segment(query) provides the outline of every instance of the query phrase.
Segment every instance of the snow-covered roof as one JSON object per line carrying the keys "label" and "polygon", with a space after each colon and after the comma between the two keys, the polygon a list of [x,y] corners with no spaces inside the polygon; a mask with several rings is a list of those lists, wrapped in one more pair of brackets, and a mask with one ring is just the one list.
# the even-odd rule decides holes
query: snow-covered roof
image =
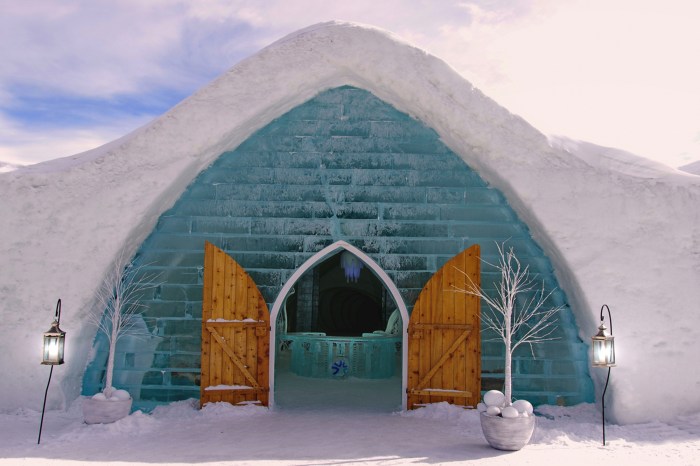
{"label": "snow-covered roof", "polygon": [[[695,360],[700,351],[700,331],[693,321],[700,301],[700,212],[700,178],[621,151],[564,139],[550,139],[482,94],[444,62],[386,32],[357,24],[331,22],[312,26],[284,38],[234,66],[229,71],[151,123],[107,145],[88,152],[0,174],[0,258],[0,309],[4,333],[0,341],[0,356],[4,370],[0,408],[38,406],[46,373],[38,364],[41,332],[49,327],[57,297],[63,300],[62,328],[68,332],[66,365],[56,371],[57,387],[51,390],[54,406],[77,398],[95,328],[85,322],[101,278],[121,248],[132,254],[150,232],[160,214],[173,204],[190,181],[222,152],[235,147],[273,119],[327,89],[348,84],[362,88],[434,129],[448,146],[504,194],[552,260],[560,283],[568,294],[583,340],[595,333],[602,303],[612,308],[618,361],[605,402],[611,415],[620,422],[635,422],[700,410],[700,373]],[[678,387],[686,387],[683,397],[665,395]],[[590,369],[599,382],[604,371]]]}
{"label": "snow-covered roof", "polygon": [[699,175],[700,175],[700,161],[696,161],[689,164],[679,167],[679,170],[685,171],[692,174]]}

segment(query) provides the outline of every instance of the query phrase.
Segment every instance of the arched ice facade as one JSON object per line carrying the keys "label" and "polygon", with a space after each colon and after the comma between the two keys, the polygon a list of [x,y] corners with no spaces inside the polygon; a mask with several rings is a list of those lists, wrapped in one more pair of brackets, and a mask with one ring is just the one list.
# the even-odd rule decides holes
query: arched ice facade
{"label": "arched ice facade", "polygon": [[[374,259],[394,282],[409,312],[424,283],[451,257],[473,244],[481,245],[483,261],[495,263],[496,243],[507,241],[524,264],[552,290],[551,304],[566,306],[559,315],[556,339],[532,348],[522,348],[514,360],[514,396],[527,398],[536,404],[572,404],[593,400],[593,387],[588,372],[587,345],[582,342],[565,295],[559,288],[551,263],[501,193],[487,183],[439,139],[435,131],[356,86],[328,90],[274,120],[232,151],[224,152],[190,184],[172,208],[161,215],[154,230],[138,250],[135,260],[146,272],[158,274],[158,284],[140,302],[146,306],[143,323],[150,337],[125,339],[118,348],[114,384],[131,392],[136,408],[149,409],[158,404],[199,396],[199,380],[203,252],[205,240],[213,243],[233,257],[254,279],[270,307],[293,272],[314,254],[337,241],[345,241]],[[502,345],[482,336],[482,389],[500,388],[503,376]],[[94,353],[83,378],[83,395],[100,391],[107,348],[98,334]],[[497,275],[484,264],[482,282],[487,290]]]}

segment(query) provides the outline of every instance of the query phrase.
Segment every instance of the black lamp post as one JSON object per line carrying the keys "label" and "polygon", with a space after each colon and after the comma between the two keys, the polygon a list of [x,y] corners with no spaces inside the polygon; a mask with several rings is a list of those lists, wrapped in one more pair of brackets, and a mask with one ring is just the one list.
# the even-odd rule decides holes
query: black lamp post
{"label": "black lamp post", "polygon": [[61,299],[58,299],[54,319],[49,330],[44,333],[43,338],[43,356],[41,364],[47,365],[51,366],[48,382],[46,388],[43,404],[38,440],[38,444],[40,443],[47,396],[53,370],[53,367],[64,363],[65,333],[59,328],[61,309]]}
{"label": "black lamp post", "polygon": [[[604,304],[601,308],[600,313],[600,325],[598,329],[598,333],[592,337],[593,360],[591,364],[595,367],[608,367],[608,372],[604,389],[602,395],[602,416],[603,438],[603,445],[606,445],[605,436],[605,395],[608,385],[610,377],[610,371],[611,367],[615,366],[615,359],[614,338],[612,335],[612,323],[610,310],[608,306]],[[607,328],[604,324],[603,310],[607,309],[609,324],[610,322],[610,333],[607,332]]]}

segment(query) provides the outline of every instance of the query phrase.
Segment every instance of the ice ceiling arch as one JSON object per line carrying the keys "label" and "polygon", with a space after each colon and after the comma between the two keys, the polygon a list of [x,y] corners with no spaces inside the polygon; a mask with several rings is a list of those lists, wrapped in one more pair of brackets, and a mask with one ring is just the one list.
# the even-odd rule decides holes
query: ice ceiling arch
{"label": "ice ceiling arch", "polygon": [[[340,240],[365,253],[388,275],[409,311],[424,284],[449,258],[476,242],[481,245],[483,258],[493,262],[496,241],[508,240],[524,263],[545,280],[548,288],[558,288],[551,263],[499,191],[490,186],[441,141],[433,130],[361,89],[343,87],[325,91],[268,124],[233,151],[225,152],[190,184],[173,207],[160,217],[156,227],[138,251],[135,261],[160,274],[162,285],[143,298],[145,326],[157,339],[147,347],[135,340],[119,348],[114,383],[131,391],[137,408],[146,409],[162,403],[199,396],[198,382],[201,322],[201,274],[205,239],[227,252],[248,271],[258,285],[270,308],[294,272],[315,254]],[[558,339],[535,348],[535,360],[526,352],[514,359],[514,395],[524,396],[536,403],[575,403],[592,400],[593,391],[587,367],[587,346],[580,340],[570,308],[560,315]],[[502,379],[501,347],[496,343],[482,343],[483,389],[499,387]],[[83,394],[92,394],[100,388],[106,350],[98,338],[94,355],[84,375]],[[558,290],[552,297],[558,303],[566,303],[566,295]],[[496,278],[486,270],[481,280],[487,285]]]}

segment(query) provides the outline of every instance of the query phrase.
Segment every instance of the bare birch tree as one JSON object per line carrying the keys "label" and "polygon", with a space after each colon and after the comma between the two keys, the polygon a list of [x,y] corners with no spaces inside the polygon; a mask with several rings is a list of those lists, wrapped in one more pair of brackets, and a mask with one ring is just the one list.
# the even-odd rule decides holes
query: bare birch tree
{"label": "bare birch tree", "polygon": [[153,281],[157,276],[142,274],[143,266],[135,266],[122,250],[112,265],[96,293],[99,305],[90,316],[91,321],[97,326],[98,330],[104,333],[108,342],[109,350],[105,374],[105,383],[103,392],[107,398],[111,398],[114,388],[112,384],[116,346],[119,339],[128,335],[140,335],[145,332],[136,329],[137,324],[142,320],[141,313],[144,307],[138,300],[143,296],[144,292],[157,286]]}
{"label": "bare birch tree", "polygon": [[467,274],[462,271],[467,279],[464,288],[455,287],[456,291],[463,292],[480,298],[487,306],[481,316],[486,328],[496,332],[497,338],[485,341],[501,340],[505,346],[505,368],[504,392],[507,405],[512,404],[512,357],[516,349],[523,344],[528,344],[533,355],[532,345],[554,339],[551,335],[556,328],[556,321],[552,319],[564,306],[547,307],[547,301],[554,290],[546,292],[544,280],[540,283],[530,274],[529,266],[522,267],[511,246],[506,252],[504,244],[497,244],[499,259],[498,265],[483,262],[499,271],[500,278],[493,296],[488,294],[483,288],[475,284]]}

